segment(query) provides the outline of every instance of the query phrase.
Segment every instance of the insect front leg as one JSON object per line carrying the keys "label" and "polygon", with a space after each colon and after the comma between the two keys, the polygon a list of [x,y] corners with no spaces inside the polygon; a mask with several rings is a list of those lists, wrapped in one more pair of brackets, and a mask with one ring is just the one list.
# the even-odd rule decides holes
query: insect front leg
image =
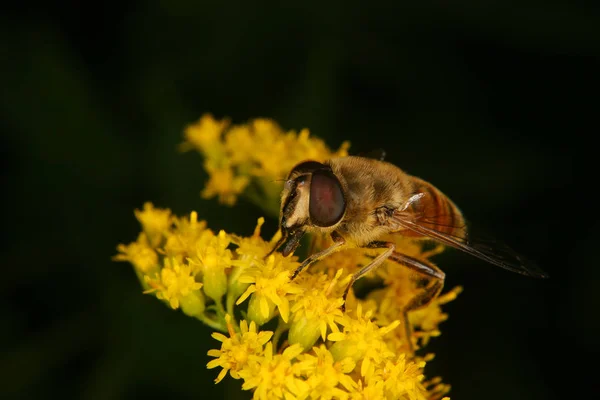
{"label": "insect front leg", "polygon": [[319,260],[324,258],[329,255],[341,250],[347,245],[346,241],[341,235],[334,231],[331,233],[331,237],[334,242],[331,246],[317,253],[311,255],[303,261],[303,263],[292,273],[291,280],[292,280],[304,269],[313,263]]}

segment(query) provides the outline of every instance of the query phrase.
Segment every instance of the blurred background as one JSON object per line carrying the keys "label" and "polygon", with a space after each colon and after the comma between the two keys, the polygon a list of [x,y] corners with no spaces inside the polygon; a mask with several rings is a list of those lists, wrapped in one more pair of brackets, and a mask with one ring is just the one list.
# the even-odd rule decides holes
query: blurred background
{"label": "blurred background", "polygon": [[[549,280],[535,280],[506,272],[456,252],[448,252],[442,266],[447,274],[447,288],[462,284],[466,291],[446,307],[451,318],[441,326],[443,334],[427,347],[438,355],[426,371],[452,384],[452,399],[543,399],[576,398],[600,391],[595,369],[582,363],[597,361],[599,328],[598,210],[593,188],[597,183],[597,125],[599,101],[600,9],[585,2],[524,0],[512,8],[495,1],[427,1],[413,2],[290,2],[112,1],[92,3],[70,1],[14,6],[0,15],[2,167],[4,210],[0,318],[0,395],[4,398],[122,399],[137,398],[248,398],[234,379],[213,385],[218,370],[206,370],[207,350],[217,346],[207,327],[143,294],[130,265],[110,261],[117,244],[134,241],[140,228],[132,213],[149,200],[182,216],[194,209],[214,227],[249,235],[262,211],[247,203],[228,209],[198,196],[206,179],[199,154],[177,152],[184,127],[206,112],[241,123],[255,117],[272,117],[286,129],[308,128],[333,148],[350,139],[354,154],[383,147],[389,161],[431,182],[450,195],[471,221],[536,261],[552,276]],[[274,233],[277,221],[268,219],[264,234]]]}

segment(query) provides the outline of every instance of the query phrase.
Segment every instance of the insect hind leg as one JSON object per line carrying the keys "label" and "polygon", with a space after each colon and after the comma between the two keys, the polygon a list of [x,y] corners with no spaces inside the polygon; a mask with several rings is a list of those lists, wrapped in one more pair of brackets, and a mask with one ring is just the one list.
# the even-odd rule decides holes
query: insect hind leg
{"label": "insect hind leg", "polygon": [[408,312],[421,308],[427,305],[440,294],[443,288],[445,279],[445,273],[436,266],[424,260],[420,260],[395,251],[395,244],[391,242],[379,241],[374,241],[367,245],[366,248],[386,248],[387,250],[377,256],[367,265],[353,275],[344,292],[343,299],[342,311],[345,311],[346,298],[350,289],[353,285],[355,281],[376,268],[387,259],[389,259],[410,269],[410,270],[427,279],[427,283],[423,289],[413,297],[402,309],[403,322],[405,329],[406,341],[409,347],[411,353],[414,353],[414,345],[412,341],[412,330],[408,318]]}
{"label": "insect hind leg", "polygon": [[436,266],[426,261],[417,259],[400,253],[395,252],[388,258],[408,268],[418,274],[425,277],[428,281],[424,288],[409,301],[402,311],[403,315],[406,339],[410,349],[411,353],[414,353],[414,344],[412,340],[412,328],[408,319],[408,312],[427,306],[433,300],[439,295],[443,288],[445,277],[445,273]]}

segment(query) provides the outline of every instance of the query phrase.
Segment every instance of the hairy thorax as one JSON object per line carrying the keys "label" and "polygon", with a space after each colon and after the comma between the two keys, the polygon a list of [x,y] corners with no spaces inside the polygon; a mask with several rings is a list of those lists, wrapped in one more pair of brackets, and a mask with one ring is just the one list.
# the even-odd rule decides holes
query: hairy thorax
{"label": "hairy thorax", "polygon": [[383,223],[377,214],[382,207],[391,210],[399,209],[409,197],[412,192],[410,177],[397,167],[385,162],[365,158],[349,157],[330,159],[330,164],[334,173],[339,177],[346,195],[346,211],[343,219],[336,229],[343,237],[359,246],[363,246],[392,231],[393,227]]}

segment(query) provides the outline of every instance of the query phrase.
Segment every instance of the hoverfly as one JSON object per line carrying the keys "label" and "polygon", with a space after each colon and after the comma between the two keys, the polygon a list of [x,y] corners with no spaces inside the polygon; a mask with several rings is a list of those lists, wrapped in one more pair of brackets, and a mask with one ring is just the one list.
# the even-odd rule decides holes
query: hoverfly
{"label": "hoverfly", "polygon": [[352,244],[358,247],[385,250],[354,274],[344,293],[344,304],[348,293],[355,281],[376,268],[388,259],[393,260],[425,278],[428,282],[419,294],[414,297],[404,309],[405,322],[407,312],[423,307],[437,297],[443,288],[445,273],[432,263],[397,252],[394,243],[380,240],[386,234],[399,234],[407,237],[430,239],[447,246],[451,246],[502,268],[525,275],[540,278],[546,278],[547,274],[506,247],[493,247],[470,239],[462,213],[452,201],[432,184],[408,174],[392,164],[382,160],[356,156],[332,158],[326,162],[306,161],[295,166],[287,177],[282,194],[279,225],[282,236],[270,253],[283,246],[282,255],[287,256],[293,254],[305,232],[329,234],[334,242],[331,246],[309,256],[292,274],[292,280],[305,268],[317,261]]}

